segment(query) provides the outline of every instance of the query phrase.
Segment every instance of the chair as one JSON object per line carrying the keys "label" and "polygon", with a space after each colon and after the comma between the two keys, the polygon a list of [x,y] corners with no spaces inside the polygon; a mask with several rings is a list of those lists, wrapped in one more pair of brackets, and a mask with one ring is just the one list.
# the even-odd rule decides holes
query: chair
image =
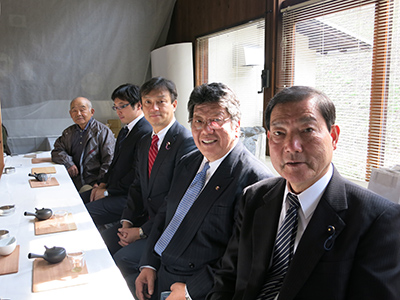
{"label": "chair", "polygon": [[11,152],[7,142],[8,137],[8,133],[6,128],[2,123],[2,131],[3,147],[3,152],[8,155],[11,155]]}

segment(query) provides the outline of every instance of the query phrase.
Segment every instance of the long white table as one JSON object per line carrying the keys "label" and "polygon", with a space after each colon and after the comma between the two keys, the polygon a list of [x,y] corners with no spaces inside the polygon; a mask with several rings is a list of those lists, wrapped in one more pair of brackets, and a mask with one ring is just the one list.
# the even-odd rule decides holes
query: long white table
{"label": "long white table", "polygon": [[[3,174],[0,180],[0,205],[15,204],[17,208],[13,214],[6,216],[0,216],[0,229],[8,229],[11,235],[16,236],[20,249],[18,273],[0,276],[0,299],[24,300],[35,299],[134,299],[131,294],[119,270],[116,266],[72,182],[64,166],[50,163],[31,164],[31,158],[20,156],[5,157],[5,167],[15,166],[15,173]],[[32,288],[32,279],[33,259],[28,259],[28,253],[43,254],[45,250],[44,245],[49,247],[58,246],[63,247],[69,252],[79,249],[85,251],[85,259],[89,275],[87,284],[33,293]],[[33,217],[24,216],[25,211],[35,212],[35,208],[50,208],[54,211],[61,210],[66,210],[71,213],[77,226],[77,230],[54,233],[35,236],[34,229]],[[32,167],[46,167],[53,166],[57,169],[54,175],[60,186],[31,188],[28,180],[33,178],[28,176]]]}

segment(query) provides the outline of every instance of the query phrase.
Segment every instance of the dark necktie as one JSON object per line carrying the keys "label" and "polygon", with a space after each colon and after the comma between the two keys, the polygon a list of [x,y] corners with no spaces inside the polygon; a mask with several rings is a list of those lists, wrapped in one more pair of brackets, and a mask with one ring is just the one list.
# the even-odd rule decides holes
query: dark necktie
{"label": "dark necktie", "polygon": [[154,250],[161,256],[162,253],[168,245],[173,236],[189,210],[197,198],[201,191],[205,183],[206,173],[209,168],[209,163],[207,162],[204,166],[202,170],[196,175],[186,192],[182,198],[175,212],[175,213],[167,227],[155,245]]}
{"label": "dark necktie", "polygon": [[118,146],[121,147],[121,145],[125,138],[126,138],[129,131],[128,127],[126,126],[124,126],[120,131],[120,132],[118,136]]}
{"label": "dark necktie", "polygon": [[289,206],[284,221],[279,230],[275,243],[275,247],[272,262],[267,274],[266,282],[263,286],[260,294],[257,300],[273,300],[279,292],[291,260],[293,255],[294,243],[297,231],[298,219],[297,213],[300,205],[299,201],[296,195],[289,193],[287,197],[289,201]]}
{"label": "dark necktie", "polygon": [[154,135],[152,138],[151,147],[150,145],[148,160],[148,174],[150,178],[150,176],[155,159],[158,153],[158,148],[157,144],[159,139],[157,135]]}

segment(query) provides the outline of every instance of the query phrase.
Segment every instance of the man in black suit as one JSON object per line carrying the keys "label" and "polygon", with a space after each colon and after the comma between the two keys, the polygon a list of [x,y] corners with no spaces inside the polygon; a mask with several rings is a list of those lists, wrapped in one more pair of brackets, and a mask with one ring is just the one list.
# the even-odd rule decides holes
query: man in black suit
{"label": "man in black suit", "polygon": [[[161,292],[171,290],[172,299],[204,299],[207,293],[212,288],[214,270],[224,252],[233,228],[237,202],[245,187],[262,179],[273,176],[266,166],[251,154],[238,139],[240,132],[240,112],[238,99],[228,87],[220,83],[211,83],[196,87],[191,94],[188,106],[190,123],[195,143],[198,149],[184,157],[175,170],[171,188],[166,201],[156,216],[146,249],[143,254],[140,264],[142,270],[136,281],[137,296],[142,300],[150,298],[157,300]],[[197,188],[198,194],[192,195],[193,187],[201,173],[205,174],[205,184]],[[186,209],[186,214],[181,215],[182,209],[187,205],[187,201],[193,201],[192,206]],[[175,227],[176,231],[169,231]]]}
{"label": "man in black suit", "polygon": [[[129,188],[128,201],[122,215],[120,224],[114,226],[102,232],[103,237],[109,250],[131,289],[134,289],[135,277],[129,275],[137,273],[138,264],[152,226],[154,217],[157,212],[170,188],[174,170],[180,158],[196,148],[190,131],[176,121],[174,114],[177,104],[177,93],[175,85],[172,81],[160,77],[156,77],[143,84],[140,90],[141,101],[145,117],[154,129],[139,142],[136,160],[137,171],[133,182]],[[149,153],[153,145],[159,150],[151,167],[149,164]]]}
{"label": "man in black suit", "polygon": [[[231,240],[215,278],[215,285],[207,299],[276,299],[280,300],[303,299],[313,300],[348,299],[382,299],[389,300],[400,299],[400,206],[389,201],[341,177],[331,162],[333,153],[336,148],[340,131],[335,122],[335,108],[333,103],[326,95],[310,87],[295,86],[281,91],[269,103],[266,110],[266,119],[271,159],[274,167],[282,177],[262,181],[246,189],[242,199],[238,221]],[[288,240],[281,237],[282,228],[288,229]],[[275,262],[280,262],[283,267],[279,269]],[[284,216],[292,216],[291,221]],[[284,258],[281,253],[287,254]]]}
{"label": "man in black suit", "polygon": [[96,225],[102,225],[114,222],[120,220],[123,211],[126,205],[129,187],[133,180],[136,169],[136,165],[134,161],[136,157],[137,145],[140,139],[146,134],[152,132],[152,127],[144,117],[140,100],[140,92],[138,86],[131,84],[123,84],[115,89],[111,96],[114,103],[112,108],[116,111],[121,123],[125,125],[120,131],[118,135],[115,147],[113,159],[108,171],[102,180],[94,185],[92,189],[80,194],[85,203],[88,211]]}

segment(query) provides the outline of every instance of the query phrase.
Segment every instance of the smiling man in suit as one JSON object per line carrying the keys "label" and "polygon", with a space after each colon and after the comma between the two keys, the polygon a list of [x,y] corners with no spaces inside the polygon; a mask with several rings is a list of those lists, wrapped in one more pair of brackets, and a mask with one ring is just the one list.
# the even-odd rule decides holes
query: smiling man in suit
{"label": "smiling man in suit", "polygon": [[245,187],[262,179],[273,176],[266,166],[250,153],[239,140],[240,128],[240,113],[239,102],[234,93],[222,83],[211,83],[196,87],[191,94],[188,104],[189,118],[193,137],[198,150],[186,155],[176,168],[167,200],[157,215],[140,263],[142,267],[140,274],[136,281],[137,296],[142,300],[150,298],[157,300],[161,292],[171,290],[170,299],[204,299],[213,284],[213,272],[224,252],[233,228],[237,202]]}
{"label": "smiling man in suit", "polygon": [[335,108],[333,102],[322,92],[310,87],[294,86],[281,91],[267,104],[266,115],[271,160],[274,167],[282,177],[265,180],[247,188],[242,199],[238,221],[233,235],[215,278],[215,286],[206,299],[212,300],[221,299],[276,299],[280,300],[303,299],[313,300],[348,299],[377,299],[394,300],[400,297],[400,206],[389,201],[341,177],[331,162],[333,153],[337,146],[340,131],[335,122]]}
{"label": "smiling man in suit", "polygon": [[152,127],[144,117],[140,100],[140,92],[138,86],[131,84],[123,84],[114,90],[111,97],[114,103],[113,108],[124,126],[120,131],[118,135],[115,147],[113,159],[108,171],[102,180],[95,184],[92,189],[80,194],[85,203],[88,211],[96,225],[102,225],[114,222],[120,220],[123,211],[126,205],[129,187],[133,180],[136,170],[135,159],[139,140],[145,135],[152,131]]}
{"label": "smiling man in suit", "polygon": [[139,143],[135,161],[137,170],[133,182],[129,188],[127,204],[122,214],[120,224],[113,226],[102,232],[102,236],[106,243],[110,252],[125,278],[129,286],[133,291],[140,258],[153,225],[154,217],[162,204],[170,188],[174,170],[181,157],[195,149],[195,145],[191,133],[175,119],[174,113],[177,106],[177,93],[175,85],[172,81],[161,77],[154,77],[142,85],[140,92],[144,115],[152,127],[152,131],[143,137]]}

